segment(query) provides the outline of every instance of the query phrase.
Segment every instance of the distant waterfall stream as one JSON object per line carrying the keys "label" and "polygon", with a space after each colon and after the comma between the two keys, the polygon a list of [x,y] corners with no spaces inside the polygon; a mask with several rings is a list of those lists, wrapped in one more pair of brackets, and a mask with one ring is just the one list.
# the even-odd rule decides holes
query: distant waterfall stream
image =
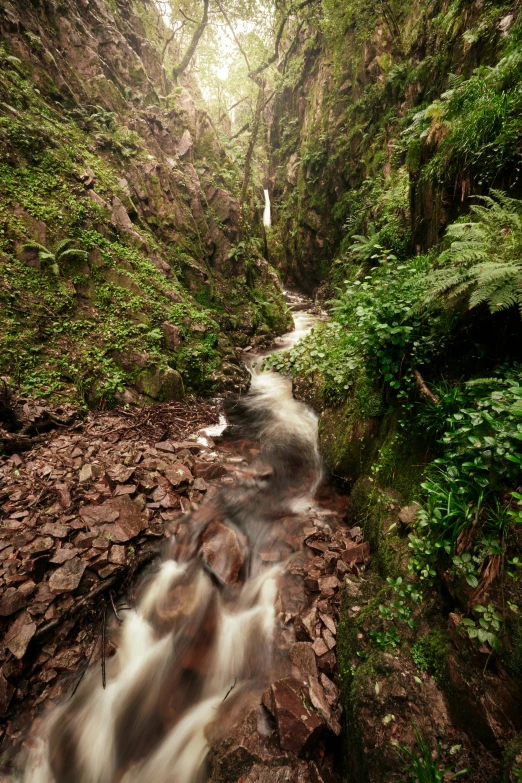
{"label": "distant waterfall stream", "polygon": [[270,227],[271,225],[271,205],[270,200],[269,193],[268,189],[264,189],[265,206],[263,216],[263,224],[265,228]]}

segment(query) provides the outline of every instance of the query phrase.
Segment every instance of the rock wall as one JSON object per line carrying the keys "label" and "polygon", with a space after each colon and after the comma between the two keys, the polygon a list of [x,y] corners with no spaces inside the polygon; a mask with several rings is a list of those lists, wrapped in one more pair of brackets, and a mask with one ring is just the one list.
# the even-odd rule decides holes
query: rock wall
{"label": "rock wall", "polygon": [[[131,400],[137,392],[155,400],[180,395],[183,384],[170,380],[178,372],[187,386],[203,391],[240,389],[246,383],[236,348],[264,340],[270,333],[284,331],[290,322],[276,275],[254,247],[243,253],[230,253],[238,239],[238,171],[221,145],[194,82],[174,86],[169,79],[169,60],[161,55],[167,34],[154,3],[137,0],[52,0],[48,2],[5,2],[0,10],[0,147],[3,159],[0,169],[0,271],[8,283],[0,296],[9,316],[0,329],[3,347],[0,371],[11,376],[28,393],[59,394],[93,403]],[[66,239],[85,256],[65,256],[53,276],[51,261],[26,244],[33,240],[54,254],[58,241]]]}
{"label": "rock wall", "polygon": [[[270,132],[274,224],[273,253],[282,269],[308,291],[314,291],[327,276],[335,275],[332,259],[344,257],[354,235],[366,234],[385,217],[391,218],[386,247],[401,251],[424,251],[439,240],[444,226],[466,208],[471,189],[459,183],[452,188],[434,186],[418,178],[418,166],[405,158],[403,132],[416,111],[441,96],[448,88],[449,73],[467,76],[480,64],[495,63],[507,32],[516,20],[516,12],[503,6],[487,6],[480,2],[462,3],[437,2],[429,4],[411,0],[387,4],[389,15],[354,2],[343,5],[327,2],[300,25],[296,38],[288,40],[289,54],[282,63]],[[430,137],[421,149],[419,162],[426,162],[436,151],[436,142]]]}

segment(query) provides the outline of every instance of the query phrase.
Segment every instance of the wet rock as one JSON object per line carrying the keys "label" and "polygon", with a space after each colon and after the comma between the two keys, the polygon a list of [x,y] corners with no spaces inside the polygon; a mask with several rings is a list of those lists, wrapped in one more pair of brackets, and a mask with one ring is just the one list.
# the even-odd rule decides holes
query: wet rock
{"label": "wet rock", "polygon": [[65,563],[64,565],[52,574],[49,580],[49,586],[53,593],[61,593],[74,591],[78,587],[86,567],[86,563],[79,558],[73,558]]}
{"label": "wet rock", "polygon": [[0,599],[0,616],[5,617],[10,616],[26,606],[27,600],[25,595],[14,587],[9,587]]}
{"label": "wet rock", "polygon": [[333,714],[324,690],[321,684],[317,678],[311,678],[309,685],[309,690],[310,700],[312,704],[316,709],[330,730],[337,736],[341,733],[341,727],[339,722]]}
{"label": "wet rock", "polygon": [[37,627],[27,612],[23,612],[16,619],[9,629],[4,639],[4,644],[17,659],[21,659],[24,656],[30,641],[34,635]]}
{"label": "wet rock", "polygon": [[263,696],[263,703],[275,719],[281,748],[299,754],[319,736],[324,728],[323,722],[316,712],[310,707],[309,693],[305,687],[297,680],[293,678],[286,678],[273,683]]}
{"label": "wet rock", "polygon": [[215,573],[225,582],[229,584],[236,582],[243,563],[243,555],[236,535],[232,529],[218,521],[213,521],[207,527],[203,536],[203,550],[206,561]]}

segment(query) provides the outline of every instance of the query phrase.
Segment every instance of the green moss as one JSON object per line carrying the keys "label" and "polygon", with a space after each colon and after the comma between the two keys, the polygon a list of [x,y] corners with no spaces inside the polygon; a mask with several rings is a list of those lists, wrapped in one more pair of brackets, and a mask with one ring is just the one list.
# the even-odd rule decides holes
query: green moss
{"label": "green moss", "polygon": [[418,639],[411,648],[411,653],[412,657],[420,671],[426,672],[433,676],[436,681],[442,685],[447,681],[448,673],[448,660],[450,636],[445,632],[438,629],[432,629],[424,636]]}
{"label": "green moss", "polygon": [[502,756],[502,783],[518,783],[520,776],[515,776],[513,772],[522,770],[522,731],[506,746]]}

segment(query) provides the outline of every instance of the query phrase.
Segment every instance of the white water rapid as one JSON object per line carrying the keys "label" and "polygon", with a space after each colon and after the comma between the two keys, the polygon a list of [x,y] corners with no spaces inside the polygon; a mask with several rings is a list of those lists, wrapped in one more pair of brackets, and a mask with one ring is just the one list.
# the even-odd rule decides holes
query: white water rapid
{"label": "white water rapid", "polygon": [[[136,599],[119,626],[115,616],[110,633],[115,652],[107,661],[105,689],[102,685],[99,665],[92,665],[74,695],[49,715],[24,767],[23,783],[201,783],[210,780],[208,749],[221,739],[250,704],[258,704],[269,683],[290,670],[281,652],[290,633],[281,606],[281,594],[288,591],[286,565],[302,547],[303,518],[296,512],[310,507],[322,473],[317,444],[317,418],[308,407],[292,398],[291,380],[273,372],[260,372],[261,356],[250,356],[252,383],[249,395],[228,408],[229,436],[230,465],[237,465],[235,485],[221,485],[198,511],[183,516],[165,547],[163,560],[139,587]],[[305,312],[295,311],[295,331],[281,338],[279,348],[289,348],[310,328],[314,320]],[[243,459],[245,450],[257,456],[248,462]]]}

